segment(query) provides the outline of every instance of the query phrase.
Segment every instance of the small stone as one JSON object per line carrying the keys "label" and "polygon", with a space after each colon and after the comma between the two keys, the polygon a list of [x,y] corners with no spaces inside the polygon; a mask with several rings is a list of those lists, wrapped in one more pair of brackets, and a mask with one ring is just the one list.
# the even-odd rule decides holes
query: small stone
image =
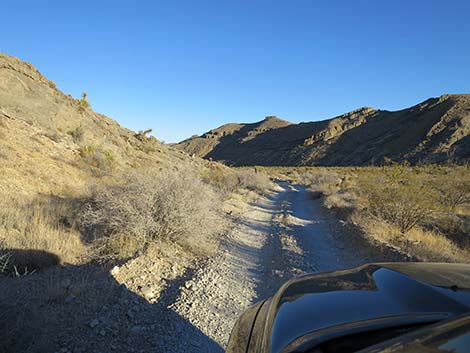
{"label": "small stone", "polygon": [[105,336],[106,335],[106,331],[103,329],[102,330],[101,329],[99,333],[101,336]]}
{"label": "small stone", "polygon": [[142,286],[141,291],[142,293],[145,298],[149,300],[155,297],[155,291],[156,293],[155,287],[150,285],[147,285],[143,287]]}
{"label": "small stone", "polygon": [[91,328],[94,328],[99,325],[99,320],[97,319],[95,319],[91,321],[89,325]]}
{"label": "small stone", "polygon": [[120,270],[120,267],[118,266],[114,266],[111,271],[110,270],[111,275],[115,276],[115,275],[119,274]]}

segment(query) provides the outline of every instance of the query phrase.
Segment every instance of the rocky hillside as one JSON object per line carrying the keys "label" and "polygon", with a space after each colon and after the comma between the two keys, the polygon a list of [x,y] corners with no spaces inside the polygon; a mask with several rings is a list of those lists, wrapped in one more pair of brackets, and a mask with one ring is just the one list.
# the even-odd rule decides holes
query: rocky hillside
{"label": "rocky hillside", "polygon": [[[274,116],[269,116],[259,122],[251,124],[245,124],[229,123],[205,133],[201,136],[194,136],[176,145],[176,147],[185,151],[190,154],[194,154],[201,157],[213,157],[214,159],[233,160],[237,160],[237,152],[232,156],[231,154],[233,146],[240,145],[253,140],[264,133],[292,125],[291,123]],[[212,152],[215,150],[219,151],[214,156]],[[219,158],[222,155],[230,157]]]}
{"label": "rocky hillside", "polygon": [[37,193],[64,193],[75,190],[80,190],[94,178],[111,178],[120,171],[145,165],[164,166],[174,166],[182,162],[197,164],[204,161],[190,158],[185,153],[166,146],[147,134],[134,132],[120,126],[117,122],[92,110],[86,98],[82,99],[75,99],[57,89],[54,83],[46,78],[33,66],[16,58],[0,53],[0,195],[33,195]]}
{"label": "rocky hillside", "polygon": [[[331,119],[315,122],[292,124],[277,118],[268,117],[261,122],[253,124],[228,124],[200,136],[190,138],[175,146],[191,154],[222,161],[231,165],[285,165],[289,166],[308,165],[320,165],[329,166],[382,164],[387,157],[399,162],[406,160],[412,163],[444,163],[450,159],[461,162],[470,161],[470,94],[460,95],[444,95],[438,98],[432,98],[410,108],[394,112],[369,108],[362,108]],[[266,125],[269,127],[264,129],[259,127]]]}

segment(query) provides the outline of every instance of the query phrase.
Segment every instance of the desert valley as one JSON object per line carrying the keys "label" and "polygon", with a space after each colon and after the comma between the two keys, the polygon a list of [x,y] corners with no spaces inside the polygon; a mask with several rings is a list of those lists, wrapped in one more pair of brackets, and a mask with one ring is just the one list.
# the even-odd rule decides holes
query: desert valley
{"label": "desert valley", "polygon": [[165,144],[154,137],[150,130],[134,132],[119,125],[116,121],[93,110],[93,97],[75,98],[60,91],[50,79],[43,76],[34,65],[0,53],[0,322],[0,352],[223,352],[234,321],[252,303],[272,295],[285,280],[310,272],[334,270],[372,262],[405,261],[470,262],[470,94],[447,94],[395,112],[365,107],[328,120],[296,124],[271,116],[255,124],[230,123],[175,144]]}

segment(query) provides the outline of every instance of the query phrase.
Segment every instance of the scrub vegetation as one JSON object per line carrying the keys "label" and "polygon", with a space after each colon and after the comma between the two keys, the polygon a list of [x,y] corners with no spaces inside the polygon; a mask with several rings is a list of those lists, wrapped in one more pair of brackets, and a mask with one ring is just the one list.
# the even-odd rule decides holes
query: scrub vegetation
{"label": "scrub vegetation", "polygon": [[313,197],[321,197],[325,207],[332,210],[368,235],[381,242],[387,243],[423,260],[438,260],[468,262],[470,258],[470,166],[439,166],[433,165],[412,167],[406,164],[395,164],[391,166],[351,168],[313,168],[296,170],[289,172],[291,177],[299,179],[309,187]]}
{"label": "scrub vegetation", "polygon": [[98,250],[101,255],[119,256],[143,250],[151,242],[157,240],[163,240],[175,242],[198,254],[205,255],[215,252],[217,237],[224,228],[224,220],[221,210],[221,197],[215,190],[201,180],[195,172],[189,168],[183,167],[176,170],[168,170],[163,172],[145,171],[124,176],[122,181],[116,184],[108,185],[101,185],[94,188],[89,202],[85,204],[81,217],[81,223],[84,233],[99,245]]}
{"label": "scrub vegetation", "polygon": [[[228,221],[223,211],[223,202],[238,190],[245,189],[261,193],[271,186],[268,176],[248,170],[233,170],[212,162],[209,167],[199,170],[184,164],[174,168],[161,170],[147,169],[125,173],[108,181],[97,179],[90,181],[85,193],[79,196],[62,196],[40,195],[29,200],[21,197],[3,198],[0,210],[0,253],[4,258],[3,273],[12,272],[16,267],[26,273],[61,263],[75,264],[90,260],[111,261],[127,259],[145,251],[151,243],[168,242],[177,244],[196,256],[207,256],[215,252],[221,234],[228,225]],[[30,250],[44,251],[31,256]]]}

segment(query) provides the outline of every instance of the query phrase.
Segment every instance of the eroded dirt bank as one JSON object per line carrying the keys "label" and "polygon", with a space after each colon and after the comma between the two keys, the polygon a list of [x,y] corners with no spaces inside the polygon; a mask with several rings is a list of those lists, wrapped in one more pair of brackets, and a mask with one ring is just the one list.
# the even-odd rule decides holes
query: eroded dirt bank
{"label": "eroded dirt bank", "polygon": [[293,276],[316,271],[326,271],[355,266],[369,262],[398,260],[396,255],[373,247],[364,240],[350,239],[339,221],[324,213],[319,204],[310,198],[309,194],[303,186],[280,183],[277,190],[268,197],[262,198],[248,208],[237,226],[232,230],[223,243],[221,253],[195,272],[182,286],[170,308],[192,329],[177,328],[172,340],[165,341],[167,351],[182,352],[223,352],[231,329],[238,316],[250,305],[273,294],[282,283]]}

